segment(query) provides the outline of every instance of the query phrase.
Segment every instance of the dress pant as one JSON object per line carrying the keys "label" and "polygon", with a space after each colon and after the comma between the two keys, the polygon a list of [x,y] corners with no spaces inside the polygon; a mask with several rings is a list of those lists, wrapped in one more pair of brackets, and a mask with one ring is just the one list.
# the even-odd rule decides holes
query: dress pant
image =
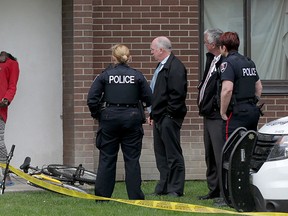
{"label": "dress pant", "polygon": [[219,119],[212,119],[204,117],[204,138],[205,156],[205,160],[207,168],[206,173],[207,183],[209,191],[209,195],[210,194],[214,196],[220,196],[219,175],[221,167],[221,161],[222,149],[224,145],[224,141],[222,133],[222,130],[223,120],[218,118]]}
{"label": "dress pant", "polygon": [[184,158],[182,154],[182,149],[180,145],[180,131],[183,119],[177,119],[165,116],[158,122],[154,123],[153,131],[154,139],[154,149],[157,167],[160,173],[160,179],[155,189],[155,194],[165,194],[175,192],[179,195],[183,195],[184,191],[185,175],[185,169]]}

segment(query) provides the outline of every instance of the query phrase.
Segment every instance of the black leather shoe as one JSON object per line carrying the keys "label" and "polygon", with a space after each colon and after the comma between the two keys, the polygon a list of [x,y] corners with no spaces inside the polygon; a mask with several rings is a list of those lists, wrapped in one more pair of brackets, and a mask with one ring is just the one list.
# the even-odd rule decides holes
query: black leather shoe
{"label": "black leather shoe", "polygon": [[220,196],[217,194],[212,194],[208,193],[207,195],[201,196],[198,197],[199,200],[205,200],[217,198]]}
{"label": "black leather shoe", "polygon": [[170,192],[166,195],[174,197],[180,197],[184,195],[182,194],[180,194],[176,192]]}

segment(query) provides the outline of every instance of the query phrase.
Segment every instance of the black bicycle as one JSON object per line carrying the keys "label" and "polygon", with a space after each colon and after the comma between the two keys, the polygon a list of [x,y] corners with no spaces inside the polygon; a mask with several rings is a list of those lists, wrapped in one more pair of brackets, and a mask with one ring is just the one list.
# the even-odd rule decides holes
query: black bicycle
{"label": "black bicycle", "polygon": [[22,171],[34,177],[62,187],[82,192],[87,192],[78,186],[80,185],[89,184],[95,184],[96,178],[96,173],[86,170],[81,164],[77,167],[55,164],[45,165],[40,168],[38,166],[34,167],[30,165],[31,161],[31,157],[26,157],[23,164],[19,167]]}
{"label": "black bicycle", "polygon": [[96,178],[96,173],[86,170],[81,164],[77,167],[68,166],[64,165],[55,164],[51,164],[47,166],[47,170],[54,176],[64,180],[68,180],[73,183],[78,182],[82,185],[82,184],[86,183],[87,184],[95,184]]}

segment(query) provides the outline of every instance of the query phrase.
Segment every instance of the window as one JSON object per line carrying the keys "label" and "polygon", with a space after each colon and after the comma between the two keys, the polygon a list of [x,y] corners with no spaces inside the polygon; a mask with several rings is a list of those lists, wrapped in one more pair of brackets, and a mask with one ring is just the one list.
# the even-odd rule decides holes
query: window
{"label": "window", "polygon": [[[272,94],[288,94],[288,0],[241,0],[202,0],[201,2],[203,27],[201,29],[203,33],[205,29],[215,27],[222,29],[224,31],[235,31],[239,34],[240,40],[240,45],[239,52],[252,58],[256,65],[260,77],[263,83],[264,89],[263,93]],[[203,57],[205,52],[203,43]]]}

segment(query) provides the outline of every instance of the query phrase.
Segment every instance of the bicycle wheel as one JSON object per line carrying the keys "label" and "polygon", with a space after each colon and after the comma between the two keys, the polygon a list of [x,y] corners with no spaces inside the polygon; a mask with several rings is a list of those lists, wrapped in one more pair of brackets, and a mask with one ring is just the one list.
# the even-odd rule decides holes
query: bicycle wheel
{"label": "bicycle wheel", "polygon": [[42,173],[45,175],[53,177],[53,178],[58,180],[62,182],[65,182],[69,184],[72,184],[76,181],[71,178],[68,178],[64,176],[57,176],[49,171],[48,168],[48,166],[44,165],[41,170],[41,174]]}
{"label": "bicycle wheel", "polygon": [[78,167],[74,167],[62,165],[54,164],[49,164],[47,168],[49,172],[50,172],[54,175],[59,177],[61,176],[62,177],[76,181],[79,181],[79,183],[95,184],[96,178],[96,173],[86,170],[80,164]]}

